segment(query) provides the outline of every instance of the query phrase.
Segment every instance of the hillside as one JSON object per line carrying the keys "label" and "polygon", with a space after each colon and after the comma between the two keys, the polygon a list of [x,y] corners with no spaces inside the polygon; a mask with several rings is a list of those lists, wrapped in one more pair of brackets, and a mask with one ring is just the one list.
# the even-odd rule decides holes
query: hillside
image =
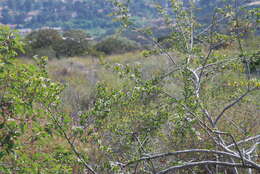
{"label": "hillside", "polygon": [[[92,36],[99,36],[112,34],[118,26],[118,23],[114,22],[110,14],[115,10],[110,0],[39,0],[0,0],[0,23],[4,24],[8,24],[17,29],[35,29],[45,27],[56,27],[64,30],[73,29],[81,29],[88,30]],[[139,26],[146,24],[149,20],[149,23],[154,23],[158,26],[158,14],[154,4],[159,4],[165,7],[170,7],[170,2],[166,0],[132,0],[129,5],[133,15],[132,18]],[[213,0],[209,2],[204,0],[195,1],[201,9],[197,12],[202,21],[208,21],[206,14],[212,13],[213,8],[224,5],[221,0]],[[188,4],[188,0],[183,0],[184,4]],[[246,1],[246,3],[252,2],[255,3],[255,1]]]}
{"label": "hillside", "polygon": [[[119,25],[112,21],[112,17],[108,15],[111,14],[113,9],[112,3],[108,1],[100,0],[56,0],[2,0],[0,3],[0,23],[5,24],[10,24],[17,28],[32,28],[30,29],[40,28],[45,26],[52,27],[58,27],[64,29],[87,29],[95,35],[96,33],[103,34],[110,31]],[[139,13],[136,13],[136,18],[143,16],[151,16],[152,12],[149,6],[149,1],[140,0],[136,1],[133,9]]]}

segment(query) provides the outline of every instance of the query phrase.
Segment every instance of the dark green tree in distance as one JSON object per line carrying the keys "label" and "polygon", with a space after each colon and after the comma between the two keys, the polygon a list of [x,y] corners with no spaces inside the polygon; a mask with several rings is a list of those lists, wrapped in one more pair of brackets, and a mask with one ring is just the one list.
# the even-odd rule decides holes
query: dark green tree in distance
{"label": "dark green tree in distance", "polygon": [[65,32],[64,32],[62,36],[62,40],[57,41],[53,47],[56,52],[57,56],[57,57],[64,56],[70,56],[70,57],[83,55],[88,53],[87,52],[89,47],[89,41],[90,37],[85,31],[81,30],[69,30]]}
{"label": "dark green tree in distance", "polygon": [[62,40],[61,36],[59,32],[59,31],[51,29],[40,29],[42,30],[34,31],[27,36],[26,39],[29,43],[31,46],[31,47],[36,49],[39,48],[43,48],[51,46],[57,42],[57,41]]}

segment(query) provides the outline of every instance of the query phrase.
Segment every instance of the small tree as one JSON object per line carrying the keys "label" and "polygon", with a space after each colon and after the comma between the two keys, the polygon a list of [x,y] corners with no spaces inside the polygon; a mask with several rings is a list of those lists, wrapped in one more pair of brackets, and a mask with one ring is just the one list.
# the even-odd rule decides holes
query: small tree
{"label": "small tree", "polygon": [[88,50],[89,46],[89,36],[85,31],[79,30],[70,30],[63,33],[63,38],[64,39],[60,40],[53,45],[53,47],[57,54],[57,56],[78,56],[86,54]]}
{"label": "small tree", "polygon": [[[195,1],[191,1],[184,6],[183,2],[179,0],[171,1],[172,16],[167,9],[157,6],[169,27],[174,26],[174,30],[170,37],[173,42],[172,49],[179,57],[178,59],[161,47],[154,38],[150,38],[158,48],[150,53],[162,53],[169,58],[169,67],[160,76],[154,76],[147,80],[142,79],[142,73],[135,68],[132,69],[128,66],[116,65],[115,69],[119,72],[120,76],[132,79],[133,85],[119,90],[113,89],[103,85],[98,88],[98,98],[93,109],[90,114],[96,120],[96,134],[100,135],[100,142],[105,158],[110,161],[102,164],[103,168],[97,171],[104,170],[108,173],[112,172],[125,173],[153,173],[160,174],[180,172],[189,173],[231,173],[235,174],[242,173],[258,173],[260,169],[258,153],[258,146],[260,141],[259,129],[255,127],[249,132],[242,129],[232,118],[232,110],[239,110],[242,106],[249,105],[255,108],[255,104],[247,102],[254,99],[253,95],[259,96],[260,82],[250,74],[250,54],[246,54],[239,27],[244,14],[237,0],[223,8],[214,10],[211,22],[207,27],[201,26],[197,21],[194,13],[196,9]],[[118,11],[116,13],[124,26],[135,31],[140,31],[146,34],[151,31],[139,30],[132,25],[131,16],[127,7],[122,1],[113,1]],[[237,41],[238,51],[230,55],[215,50],[217,45],[233,39]],[[177,93],[167,91],[163,85],[171,80],[182,87]],[[237,28],[231,33],[227,33],[221,29],[231,25]],[[224,74],[230,74],[234,78],[227,78]],[[167,147],[172,151],[164,152]],[[257,116],[252,110],[250,114]],[[222,80],[217,84],[216,79]],[[246,119],[251,120],[248,114]],[[242,118],[247,116],[240,114]],[[105,134],[108,138],[102,138]]]}
{"label": "small tree", "polygon": [[56,43],[57,42],[61,40],[62,40],[60,33],[56,30],[52,29],[39,29],[41,30],[34,31],[28,35],[26,36],[26,40],[30,45],[33,49],[43,48],[50,47]]}

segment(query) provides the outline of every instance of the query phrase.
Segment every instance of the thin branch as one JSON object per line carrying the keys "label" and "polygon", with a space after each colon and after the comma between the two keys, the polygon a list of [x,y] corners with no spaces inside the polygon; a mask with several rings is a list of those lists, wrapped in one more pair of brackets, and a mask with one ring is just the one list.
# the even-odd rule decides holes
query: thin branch
{"label": "thin branch", "polygon": [[178,71],[182,69],[182,67],[178,67],[174,69],[168,72],[167,72],[159,77],[158,79],[162,80],[163,79]]}
{"label": "thin branch", "polygon": [[194,84],[196,91],[195,89],[195,93],[197,97],[198,99],[200,95],[200,93],[199,95],[200,87],[200,80],[198,74],[196,73],[197,72],[189,68],[187,68],[193,75],[195,79]]}
{"label": "thin branch", "polygon": [[213,173],[209,168],[207,165],[205,167],[209,174],[213,174]]}
{"label": "thin branch", "polygon": [[235,59],[230,59],[219,61],[214,63],[208,64],[204,66],[198,67],[195,71],[195,72],[199,71],[203,69],[205,69],[209,67],[221,64],[228,63],[234,61],[236,61],[242,58],[233,58]]}
{"label": "thin branch", "polygon": [[[171,152],[159,154],[153,155],[147,155],[147,156],[134,161],[132,161],[124,165],[125,167],[133,164],[138,163],[142,161],[152,160],[154,159],[163,158],[171,156],[176,156],[181,154],[192,153],[208,153],[217,154],[225,156],[234,158],[240,160],[241,160],[241,157],[235,154],[230,153],[228,152],[212,150],[202,149],[188,149],[190,150],[185,150],[181,151]],[[251,164],[255,168],[260,170],[260,165],[258,165],[253,162],[246,159],[245,158],[245,162]]]}
{"label": "thin branch", "polygon": [[[196,117],[196,114],[191,111],[190,110],[188,107],[183,104],[180,103],[188,112],[189,113],[192,115],[201,122],[202,125],[203,123],[204,127],[205,125],[208,130],[209,128],[212,133],[212,130],[200,120],[199,120],[197,115]],[[200,106],[202,110],[202,111],[206,116],[208,120],[211,125],[212,127],[213,125],[213,121],[210,115],[207,110],[206,110]]]}
{"label": "thin branch", "polygon": [[199,74],[199,83],[201,82],[202,76],[204,72],[204,68],[205,69],[207,64],[212,52],[213,52],[212,46],[213,40],[213,27],[214,27],[216,23],[215,22],[216,12],[214,12],[214,15],[212,17],[212,27],[210,27],[210,37],[209,35],[210,40],[210,44],[208,53],[205,59],[200,73]]}
{"label": "thin branch", "polygon": [[248,90],[242,95],[231,103],[225,107],[222,111],[217,117],[214,122],[215,127],[216,125],[221,118],[227,110],[228,110],[238,103],[251,92],[256,89],[258,88],[255,88],[251,90]]}
{"label": "thin branch", "polygon": [[[215,24],[211,23],[213,24],[211,24],[202,31],[195,36],[198,37],[203,34],[210,30],[213,26],[214,27]],[[218,23],[230,17],[231,16],[225,16],[220,19],[215,22]]]}
{"label": "thin branch", "polygon": [[[257,135],[253,137],[250,137],[246,139],[239,141],[237,143],[238,145],[248,142],[253,141],[257,140],[255,141],[260,141],[260,134]],[[235,146],[235,144],[231,143],[233,144],[228,145],[227,147],[229,148]]]}
{"label": "thin branch", "polygon": [[248,155],[252,154],[256,149],[259,144],[260,146],[260,142],[258,142],[254,144],[253,147],[252,147],[245,153]]}
{"label": "thin branch", "polygon": [[82,156],[77,150],[73,143],[71,141],[69,137],[66,133],[62,126],[55,116],[55,115],[48,107],[47,109],[49,113],[50,113],[52,118],[54,122],[58,127],[61,132],[66,140],[70,146],[72,150],[74,153],[83,164],[86,168],[87,169],[88,169],[91,174],[97,174],[92,167],[87,164],[85,160]]}
{"label": "thin branch", "polygon": [[194,162],[183,164],[184,165],[174,166],[169,168],[161,171],[156,174],[164,174],[178,170],[189,168],[197,166],[213,165],[217,165],[229,167],[248,168],[255,168],[252,166],[248,165],[244,165],[240,163],[236,163],[222,162],[218,161],[220,162],[214,161],[202,161],[198,162]]}
{"label": "thin branch", "polygon": [[247,133],[240,127],[238,127],[240,126],[236,124],[236,122],[231,119],[226,117],[225,119],[230,122],[233,126],[235,128],[239,131],[244,134]]}
{"label": "thin branch", "polygon": [[243,155],[234,137],[232,134],[224,132],[214,131],[215,133],[220,134],[226,135],[231,137],[232,140],[235,145],[236,148],[239,154],[243,164],[245,164]]}
{"label": "thin branch", "polygon": [[[211,29],[214,25],[215,24],[211,24],[199,33],[195,36],[197,37],[205,33]],[[222,21],[231,17],[232,16],[223,16],[223,17],[216,21],[216,23],[220,23]],[[246,7],[246,5],[242,5],[240,6],[235,7],[237,8],[242,7]],[[246,0],[245,0],[240,3],[243,4],[244,4],[244,2],[248,1]]]}
{"label": "thin branch", "polygon": [[[212,51],[211,47],[206,57],[202,67],[201,66],[201,71],[199,75],[199,82],[201,82],[201,79],[204,72],[204,70],[207,66],[207,63],[213,50]],[[195,71],[196,73],[196,70]]]}
{"label": "thin branch", "polygon": [[[235,23],[236,21],[235,29],[236,37],[238,44],[239,49],[241,54],[244,59],[246,65],[246,69],[247,79],[250,80],[251,76],[250,65],[249,66],[250,62],[246,59],[246,56],[245,56],[243,47],[240,34],[239,29],[240,25],[239,27],[239,17],[238,4],[238,0],[235,0]],[[247,87],[249,91],[250,88],[249,84],[249,82]]]}
{"label": "thin branch", "polygon": [[[153,37],[147,37],[145,38],[151,41],[159,50],[161,54],[165,54],[168,59],[175,65],[177,65],[177,64],[171,55],[166,51],[164,49],[157,41],[155,41]],[[133,32],[134,31],[138,33],[144,34],[146,36],[146,33],[143,32],[133,27],[131,28]]]}
{"label": "thin branch", "polygon": [[[136,134],[134,134],[134,136],[140,146],[141,147],[139,147],[141,151],[145,152],[144,144],[146,143],[147,139],[145,139],[142,143]],[[156,174],[156,172],[153,162],[150,160],[148,160],[148,163],[151,165],[152,171],[153,174]]]}

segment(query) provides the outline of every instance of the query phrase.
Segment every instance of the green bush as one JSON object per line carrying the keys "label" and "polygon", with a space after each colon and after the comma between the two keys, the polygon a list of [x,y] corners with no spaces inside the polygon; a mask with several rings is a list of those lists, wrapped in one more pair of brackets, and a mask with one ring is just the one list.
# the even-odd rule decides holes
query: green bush
{"label": "green bush", "polygon": [[257,52],[251,55],[250,69],[252,72],[256,72],[260,67],[260,51]]}
{"label": "green bush", "polygon": [[53,45],[54,45],[61,40],[62,40],[62,38],[59,32],[59,31],[51,29],[39,29],[41,30],[36,30],[28,34],[24,39],[26,44],[25,47],[25,51],[27,56],[33,57],[34,55],[43,56],[47,56],[51,58],[56,56],[56,52],[53,49]]}
{"label": "green bush", "polygon": [[87,51],[89,46],[88,37],[89,37],[85,31],[79,30],[70,30],[63,33],[63,37],[62,40],[60,40],[53,45],[53,48],[56,52],[57,57],[62,56],[70,56],[68,57],[84,55]]}
{"label": "green bush", "polygon": [[69,30],[61,34],[59,31],[51,29],[43,29],[41,30],[33,31],[33,32],[26,36],[25,40],[27,44],[26,45],[26,49],[27,55],[32,56],[36,55],[61,58],[59,57],[63,56],[70,57],[75,56],[79,56],[83,55],[88,52],[87,51],[89,46],[88,37],[89,37],[85,31],[79,30]]}
{"label": "green bush", "polygon": [[[46,111],[55,111],[51,108],[59,106],[60,101],[59,96],[63,90],[63,86],[54,82],[50,79],[46,70],[47,62],[47,57],[35,58],[35,64],[25,64],[16,62],[17,50],[22,52],[23,44],[20,39],[19,35],[8,27],[0,25],[0,161],[5,163],[0,165],[0,173],[15,173],[19,174],[28,173],[58,173],[69,173],[72,169],[73,164],[65,161],[73,161],[72,155],[65,149],[58,145],[56,146],[54,152],[45,142],[58,142],[54,140],[54,129],[51,115]],[[60,155],[56,157],[58,153],[67,155]],[[48,147],[44,151],[42,147]]]}
{"label": "green bush", "polygon": [[49,29],[40,29],[42,30],[37,30],[32,32],[28,35],[27,35],[25,39],[32,49],[45,48],[53,45],[57,42],[61,40],[62,40],[62,38],[60,34],[57,30]]}
{"label": "green bush", "polygon": [[97,51],[102,52],[108,55],[115,54],[119,54],[128,52],[136,50],[140,48],[139,44],[136,42],[123,37],[118,37],[112,36],[103,40],[97,44],[96,45],[95,47]]}

